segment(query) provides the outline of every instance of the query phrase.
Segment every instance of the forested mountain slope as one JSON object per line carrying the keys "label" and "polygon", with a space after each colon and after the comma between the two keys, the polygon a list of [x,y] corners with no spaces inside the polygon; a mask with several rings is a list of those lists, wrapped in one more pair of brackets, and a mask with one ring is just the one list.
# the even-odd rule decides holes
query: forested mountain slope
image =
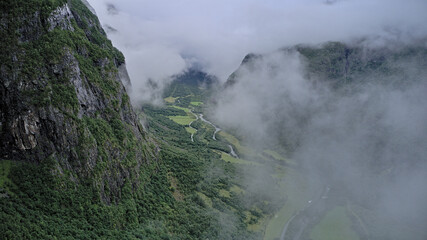
{"label": "forested mountain slope", "polygon": [[212,218],[206,215],[206,211],[190,202],[174,199],[170,188],[172,180],[168,176],[173,165],[167,164],[156,143],[143,128],[131,105],[125,88],[130,84],[127,74],[123,55],[109,41],[96,16],[79,0],[59,0],[53,1],[41,0],[21,1],[9,0],[0,2],[1,16],[0,118],[0,177],[1,239],[97,239],[118,239],[139,238],[158,239],[173,238],[178,239],[199,238],[201,234],[208,234],[206,229]]}

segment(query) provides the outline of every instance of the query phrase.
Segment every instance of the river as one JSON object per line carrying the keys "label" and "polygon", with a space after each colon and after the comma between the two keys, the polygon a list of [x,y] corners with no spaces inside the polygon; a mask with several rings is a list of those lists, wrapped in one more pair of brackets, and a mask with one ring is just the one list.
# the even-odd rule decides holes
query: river
{"label": "river", "polygon": [[287,239],[299,240],[306,227],[310,222],[315,219],[309,214],[306,213],[310,211],[314,213],[314,210],[320,211],[324,210],[325,207],[323,203],[328,199],[328,194],[330,190],[330,186],[326,186],[322,192],[313,200],[308,201],[308,203],[303,209],[299,211],[290,218],[285,225],[280,236],[280,240],[285,240],[286,235],[289,225],[297,220],[297,226],[294,230],[293,235],[287,237]]}
{"label": "river", "polygon": [[[191,122],[190,122],[188,126],[196,131],[197,133],[197,129],[196,129],[192,127],[191,126],[191,124],[199,119],[199,116],[195,114],[191,111],[190,112],[197,118]],[[194,138],[192,137],[194,137],[194,133],[192,133],[191,136],[191,141],[194,142]]]}
{"label": "river", "polygon": [[[196,120],[200,118],[203,121],[207,123],[215,128],[215,130],[213,134],[212,139],[216,141],[216,135],[220,130],[221,132],[221,128],[218,127],[209,121],[204,118],[203,115],[204,114],[199,114],[198,116],[192,112],[191,113],[196,116],[197,119]],[[239,157],[236,153],[233,147],[229,144],[230,151],[230,155],[235,158],[239,158]],[[193,140],[193,135],[192,137],[192,142]]]}

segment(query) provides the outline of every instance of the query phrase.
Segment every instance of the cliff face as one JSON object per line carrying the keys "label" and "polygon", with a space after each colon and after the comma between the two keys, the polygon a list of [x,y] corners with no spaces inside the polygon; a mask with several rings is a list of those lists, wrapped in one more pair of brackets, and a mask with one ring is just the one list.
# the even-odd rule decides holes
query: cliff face
{"label": "cliff face", "polygon": [[54,174],[67,176],[75,182],[91,182],[99,188],[101,197],[106,204],[116,201],[120,198],[120,190],[128,180],[133,188],[137,187],[140,170],[154,158],[152,145],[145,134],[131,106],[124,85],[129,85],[123,56],[108,40],[96,16],[79,0],[64,1],[66,0],[47,1],[33,0],[22,2],[7,0],[0,3],[1,11],[0,25],[2,44],[0,50],[1,61],[0,76],[0,159],[27,161],[38,163],[51,159],[55,159]]}

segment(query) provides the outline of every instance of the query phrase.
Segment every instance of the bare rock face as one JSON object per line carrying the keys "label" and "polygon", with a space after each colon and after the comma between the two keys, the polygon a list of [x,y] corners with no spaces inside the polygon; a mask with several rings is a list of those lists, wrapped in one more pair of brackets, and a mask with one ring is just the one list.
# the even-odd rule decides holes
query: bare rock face
{"label": "bare rock face", "polygon": [[21,151],[26,150],[34,149],[37,145],[36,134],[39,134],[39,118],[30,111],[26,112],[28,113],[19,116],[13,120],[11,126],[11,130],[13,137],[15,146]]}
{"label": "bare rock face", "polygon": [[67,3],[63,6],[58,8],[53,12],[52,13],[48,19],[49,25],[49,32],[58,27],[62,30],[65,30],[74,31],[74,29],[71,24],[72,13]]}
{"label": "bare rock face", "polygon": [[52,174],[67,176],[75,183],[90,182],[99,189],[100,197],[105,203],[114,203],[120,199],[121,189],[127,181],[133,188],[137,188],[141,171],[156,159],[152,141],[148,139],[131,105],[125,86],[129,89],[130,83],[123,56],[108,40],[95,15],[79,0],[56,0],[37,5],[22,6],[29,10],[23,15],[14,14],[14,9],[8,9],[9,12],[1,13],[0,36],[5,43],[0,46],[0,159],[31,162],[37,164],[49,158],[56,160],[57,165],[52,167]]}

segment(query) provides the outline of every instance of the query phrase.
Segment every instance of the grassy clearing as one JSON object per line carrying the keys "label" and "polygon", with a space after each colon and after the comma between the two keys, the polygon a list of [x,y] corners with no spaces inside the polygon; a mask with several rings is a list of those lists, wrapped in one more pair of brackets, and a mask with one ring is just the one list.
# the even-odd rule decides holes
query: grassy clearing
{"label": "grassy clearing", "polygon": [[243,189],[236,185],[233,185],[230,189],[230,191],[236,194],[243,194],[245,191]]}
{"label": "grassy clearing", "polygon": [[191,134],[195,134],[197,131],[197,130],[191,127],[187,127],[184,129],[187,129],[185,130]]}
{"label": "grassy clearing", "polygon": [[171,185],[173,192],[172,194],[175,199],[175,200],[179,201],[183,201],[184,199],[184,195],[179,191],[178,186],[178,180],[169,173],[168,175],[168,179]]}
{"label": "grassy clearing", "polygon": [[340,240],[344,239],[349,240],[355,240],[359,239],[358,235],[351,229],[351,221],[346,214],[345,208],[340,206],[335,208],[327,213],[325,217],[321,221],[319,224],[317,224],[311,233],[310,238],[314,240]]}
{"label": "grassy clearing", "polygon": [[172,103],[171,104],[175,103],[175,102],[177,98],[171,97],[166,97],[168,98],[164,98],[164,101],[168,103]]}
{"label": "grassy clearing", "polygon": [[230,198],[231,196],[229,191],[222,189],[219,190],[219,195],[222,197]]}
{"label": "grassy clearing", "polygon": [[295,170],[287,168],[285,170],[285,181],[280,184],[282,191],[287,195],[287,200],[284,206],[272,217],[268,223],[265,231],[264,240],[271,240],[279,238],[284,226],[289,219],[299,210],[301,210],[310,198],[307,190],[307,183],[305,178]]}
{"label": "grassy clearing", "polygon": [[206,205],[206,206],[210,206],[208,207],[212,208],[212,200],[204,194],[200,192],[196,192],[196,193],[203,201]]}
{"label": "grassy clearing", "polygon": [[203,102],[190,102],[191,105],[195,106],[199,106],[203,104]]}
{"label": "grassy clearing", "polygon": [[181,107],[173,105],[175,106],[172,107],[185,111],[187,114],[190,113],[190,109],[188,108]]}
{"label": "grassy clearing", "polygon": [[177,123],[181,125],[188,125],[193,121],[195,120],[194,116],[190,116],[189,115],[185,116],[169,116],[170,119]]}
{"label": "grassy clearing", "polygon": [[227,153],[223,152],[217,151],[221,156],[221,157],[224,161],[239,164],[244,164],[257,165],[261,165],[258,163],[249,161],[232,157],[232,156]]}

